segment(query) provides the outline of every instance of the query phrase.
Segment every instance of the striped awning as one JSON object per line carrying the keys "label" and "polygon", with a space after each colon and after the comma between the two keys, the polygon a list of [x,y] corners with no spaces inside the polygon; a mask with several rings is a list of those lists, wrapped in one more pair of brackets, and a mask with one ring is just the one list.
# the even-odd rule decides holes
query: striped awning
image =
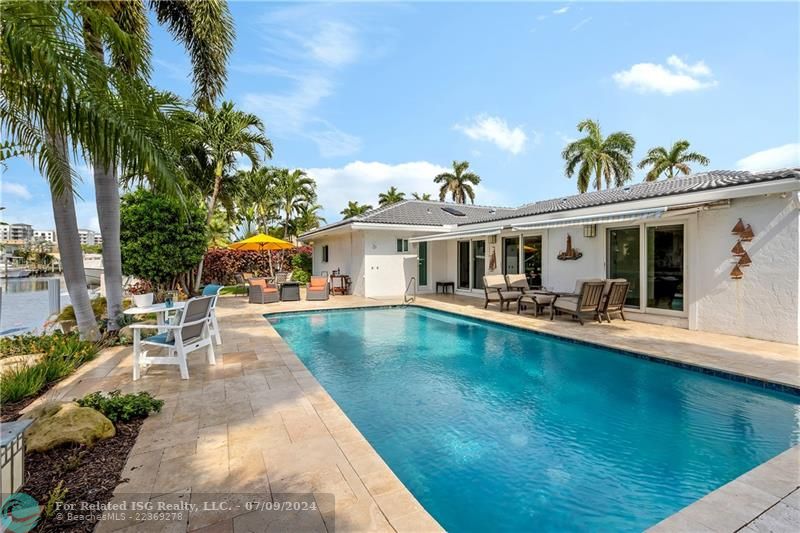
{"label": "striped awning", "polygon": [[492,228],[477,230],[473,230],[455,231],[411,238],[409,240],[410,243],[447,240],[456,239],[465,239],[473,237],[488,236],[500,234],[501,228],[497,227],[498,228]]}
{"label": "striped awning", "polygon": [[532,222],[521,224],[512,224],[512,230],[523,231],[564,227],[580,225],[612,223],[659,218],[665,214],[668,209],[665,207],[636,210],[615,212],[593,215],[545,220],[538,222]]}

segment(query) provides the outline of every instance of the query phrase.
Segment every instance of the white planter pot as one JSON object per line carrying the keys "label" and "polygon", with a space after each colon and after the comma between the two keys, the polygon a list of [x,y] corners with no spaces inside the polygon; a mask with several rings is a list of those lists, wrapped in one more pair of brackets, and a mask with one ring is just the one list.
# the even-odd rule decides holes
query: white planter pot
{"label": "white planter pot", "polygon": [[136,307],[145,307],[149,306],[153,304],[154,297],[154,293],[145,293],[147,294],[133,295],[134,303]]}

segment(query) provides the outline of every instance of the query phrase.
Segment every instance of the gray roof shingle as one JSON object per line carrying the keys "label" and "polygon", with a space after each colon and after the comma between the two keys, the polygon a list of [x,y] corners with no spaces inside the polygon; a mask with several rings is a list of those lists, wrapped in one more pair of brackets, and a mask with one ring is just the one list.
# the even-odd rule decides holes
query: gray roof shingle
{"label": "gray roof shingle", "polygon": [[[782,179],[800,180],[800,168],[760,172],[738,171],[712,171],[669,180],[639,183],[628,186],[529,203],[516,208],[479,206],[417,200],[406,200],[371,210],[361,215],[324,226],[300,236],[304,238],[319,232],[354,222],[411,225],[466,225],[584,208],[731,187]],[[464,216],[457,216],[448,212],[447,207],[461,212]]]}

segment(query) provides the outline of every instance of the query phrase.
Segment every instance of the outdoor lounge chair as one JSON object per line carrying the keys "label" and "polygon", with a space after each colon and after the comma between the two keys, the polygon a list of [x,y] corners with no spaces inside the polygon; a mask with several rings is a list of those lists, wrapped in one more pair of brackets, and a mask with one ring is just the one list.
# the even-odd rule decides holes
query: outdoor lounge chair
{"label": "outdoor lounge chair", "polygon": [[280,296],[277,286],[268,283],[265,278],[253,278],[248,280],[249,288],[249,303],[257,303],[262,304],[280,302]]}
{"label": "outdoor lounge chair", "polygon": [[580,291],[577,297],[571,296],[560,297],[551,305],[551,321],[557,312],[562,312],[576,317],[581,325],[583,325],[583,316],[589,315],[601,322],[599,311],[599,307],[605,285],[604,281],[586,281],[581,284]]}
{"label": "outdoor lounge chair", "polygon": [[501,312],[504,307],[509,310],[511,302],[516,303],[520,293],[518,290],[508,290],[504,275],[488,275],[483,277],[483,281],[485,294],[485,299],[484,308],[486,309],[490,303],[499,302]]}
{"label": "outdoor lounge chair", "polygon": [[506,274],[505,279],[508,290],[513,291],[518,291],[524,293],[528,291],[529,287],[526,275],[524,274]]}
{"label": "outdoor lounge chair", "polygon": [[329,286],[327,277],[319,276],[311,276],[310,281],[307,285],[306,290],[306,301],[321,301],[329,299]]}
{"label": "outdoor lounge chair", "polygon": [[211,310],[209,320],[209,332],[217,345],[222,343],[220,331],[216,316],[216,307],[219,294],[223,286],[215,284],[210,284],[203,287],[202,296],[212,296],[213,298],[211,306]]}
{"label": "outdoor lounge chair", "polygon": [[[212,340],[209,331],[209,323],[212,303],[214,298],[209,296],[190,299],[183,310],[179,314],[176,324],[171,325],[141,324],[134,324],[130,327],[134,330],[133,369],[133,380],[139,380],[141,368],[154,364],[165,364],[178,365],[180,369],[180,375],[182,379],[189,379],[187,360],[187,354],[204,347],[207,349],[207,359],[209,364],[215,364],[215,357]],[[146,350],[142,352],[142,345],[149,345],[167,349],[169,355],[148,357]],[[166,329],[167,331],[141,340],[141,330],[148,329]]]}
{"label": "outdoor lounge chair", "polygon": [[631,284],[624,278],[607,280],[605,284],[605,293],[601,302],[598,315],[602,321],[603,315],[611,323],[611,313],[619,314],[622,319],[626,320],[624,314],[624,307],[628,292]]}

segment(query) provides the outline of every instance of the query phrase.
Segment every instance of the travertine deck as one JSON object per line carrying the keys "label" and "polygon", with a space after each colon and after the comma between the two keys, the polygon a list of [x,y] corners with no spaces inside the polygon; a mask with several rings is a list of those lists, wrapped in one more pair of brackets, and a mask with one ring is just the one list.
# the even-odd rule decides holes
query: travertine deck
{"label": "travertine deck", "polygon": [[[150,391],[166,401],[163,412],[147,420],[125,468],[129,481],[117,489],[118,494],[138,493],[156,501],[204,502],[210,493],[276,495],[282,493],[314,492],[334,494],[335,506],[320,498],[319,515],[282,516],[290,523],[263,523],[263,515],[247,511],[190,512],[185,522],[169,524],[169,530],[247,531],[268,529],[324,531],[330,527],[334,511],[337,531],[432,531],[441,529],[396,477],[331,398],[262,316],[266,312],[398,304],[400,299],[378,300],[339,296],[324,302],[293,302],[250,306],[243,297],[223,297],[217,309],[224,343],[217,348],[218,365],[206,366],[203,353],[190,354],[190,380],[179,380],[177,367],[152,366],[137,383],[132,383],[130,347],[110,349],[48,393],[47,397],[73,398],[96,390]],[[618,320],[611,324],[582,326],[565,319],[549,320],[482,308],[482,300],[458,296],[419,296],[417,304],[686,362],[800,387],[800,359],[798,347]],[[755,492],[747,512],[786,525],[787,507],[796,506],[796,491],[783,502],[756,498]],[[723,487],[703,508],[701,514],[724,512],[728,504],[735,505],[739,496],[728,496]],[[714,529],[690,514],[679,522],[685,529],[734,531],[725,520]],[[127,522],[105,522],[98,530],[140,531],[144,525]],[[150,524],[147,529],[164,530],[163,524]],[[759,522],[750,520],[743,524],[755,528]]]}

